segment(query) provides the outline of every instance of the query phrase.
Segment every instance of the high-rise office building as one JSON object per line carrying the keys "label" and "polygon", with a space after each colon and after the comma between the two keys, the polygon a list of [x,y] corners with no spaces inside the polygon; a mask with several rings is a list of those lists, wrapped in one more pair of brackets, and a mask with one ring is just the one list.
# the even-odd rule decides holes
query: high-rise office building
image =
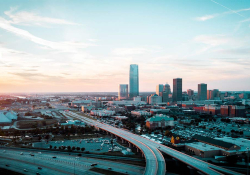
{"label": "high-rise office building", "polygon": [[163,84],[160,84],[156,86],[156,94],[159,96],[163,96],[159,94],[161,94],[161,91],[162,93],[164,88]]}
{"label": "high-rise office building", "polygon": [[207,100],[216,100],[220,99],[220,91],[218,89],[214,89],[212,90],[207,90]]}
{"label": "high-rise office building", "polygon": [[129,98],[128,97],[128,84],[121,84],[119,85],[118,98],[120,100]]}
{"label": "high-rise office building", "polygon": [[207,90],[207,100],[211,100],[212,98],[212,90]]}
{"label": "high-rise office building", "polygon": [[175,78],[177,79],[173,79],[173,102],[182,101],[182,78]]}
{"label": "high-rise office building", "polygon": [[207,98],[207,84],[201,83],[202,84],[198,84],[198,99],[201,100],[206,100]]}
{"label": "high-rise office building", "polygon": [[214,100],[216,100],[220,99],[220,93],[219,89],[213,89],[212,92],[212,97],[213,95],[212,99]]}
{"label": "high-rise office building", "polygon": [[170,85],[166,83],[163,87],[163,91],[160,96],[162,96],[162,102],[170,102],[169,94],[170,95],[171,94],[171,90]]}
{"label": "high-rise office building", "polygon": [[130,98],[131,98],[139,96],[139,78],[138,65],[136,64],[131,64],[130,67],[129,82],[129,92],[130,96],[129,94]]}
{"label": "high-rise office building", "polygon": [[166,83],[163,88],[163,91],[169,94],[171,94],[171,89],[169,84],[167,83]]}
{"label": "high-rise office building", "polygon": [[194,94],[194,90],[190,89],[187,89],[187,94],[189,97],[190,99]]}

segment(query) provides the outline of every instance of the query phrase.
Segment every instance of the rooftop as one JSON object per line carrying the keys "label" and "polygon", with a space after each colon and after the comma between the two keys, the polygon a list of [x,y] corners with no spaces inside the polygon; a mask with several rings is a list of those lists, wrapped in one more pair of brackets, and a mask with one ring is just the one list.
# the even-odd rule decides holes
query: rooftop
{"label": "rooftop", "polygon": [[145,121],[153,122],[154,121],[155,122],[160,121],[164,121],[162,120],[167,121],[173,120],[175,119],[168,116],[160,114],[161,115],[157,115],[150,118]]}
{"label": "rooftop", "polygon": [[216,139],[218,140],[209,137],[201,136],[196,134],[196,135],[193,136],[194,139],[200,141],[200,142],[204,142],[215,146],[221,147],[225,149],[229,149],[233,147],[234,146],[236,145],[231,143],[230,143],[220,140]]}

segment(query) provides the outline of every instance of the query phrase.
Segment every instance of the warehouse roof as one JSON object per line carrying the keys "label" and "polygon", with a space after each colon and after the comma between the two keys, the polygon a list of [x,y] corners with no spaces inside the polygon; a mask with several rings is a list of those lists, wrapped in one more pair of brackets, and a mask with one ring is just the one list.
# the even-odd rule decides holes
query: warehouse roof
{"label": "warehouse roof", "polygon": [[218,140],[208,137],[198,135],[194,135],[193,138],[194,139],[199,141],[205,143],[219,147],[220,147],[227,150],[235,146],[235,144],[230,143],[219,140]]}
{"label": "warehouse roof", "polygon": [[4,115],[4,113],[0,112],[0,123],[11,123],[11,120]]}

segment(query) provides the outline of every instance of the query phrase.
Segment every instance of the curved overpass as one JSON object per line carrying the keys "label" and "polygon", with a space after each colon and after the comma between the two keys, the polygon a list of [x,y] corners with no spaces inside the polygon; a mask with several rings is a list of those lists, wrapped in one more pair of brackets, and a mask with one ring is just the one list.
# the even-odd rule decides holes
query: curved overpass
{"label": "curved overpass", "polygon": [[109,125],[103,124],[94,120],[89,119],[80,115],[76,114],[72,112],[65,112],[64,115],[69,115],[77,118],[84,121],[85,122],[90,125],[100,128],[126,140],[131,143],[135,145],[144,153],[146,161],[146,166],[144,174],[147,175],[161,175],[165,174],[166,170],[164,157],[162,155],[159,150],[158,150],[154,148],[153,149],[140,140],[134,137],[135,135],[126,131],[122,130],[123,129],[118,129]]}
{"label": "curved overpass", "polygon": [[195,158],[173,149],[158,143],[137,135],[121,129],[116,128],[106,124],[103,124],[99,122],[85,117],[72,112],[69,112],[65,115],[70,115],[86,122],[86,123],[97,127],[112,133],[127,140],[135,145],[140,148],[143,152],[146,158],[147,163],[146,165],[146,169],[144,174],[151,174],[149,175],[156,174],[162,175],[166,173],[165,161],[162,155],[159,151],[159,150],[184,163],[206,174],[216,174],[220,175],[224,173],[220,173],[223,172],[229,174],[235,175],[239,175],[241,174],[227,169],[222,168]]}

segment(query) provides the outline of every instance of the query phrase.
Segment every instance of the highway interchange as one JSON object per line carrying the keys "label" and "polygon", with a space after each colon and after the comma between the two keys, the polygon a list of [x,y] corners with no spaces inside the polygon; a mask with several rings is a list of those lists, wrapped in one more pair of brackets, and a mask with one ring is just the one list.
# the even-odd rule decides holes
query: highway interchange
{"label": "highway interchange", "polygon": [[88,124],[109,132],[117,136],[122,138],[135,145],[144,153],[146,160],[146,166],[144,174],[147,175],[162,175],[166,173],[166,166],[165,161],[161,153],[162,152],[167,154],[180,161],[181,161],[203,173],[212,175],[223,174],[225,173],[234,175],[241,174],[236,172],[213,165],[180,152],[158,143],[129,132],[122,129],[116,128],[106,124],[88,118],[70,111],[64,112],[64,113],[64,114],[78,119]]}
{"label": "highway interchange", "polygon": [[[33,175],[37,173],[42,174],[57,174],[61,175],[70,174],[82,174],[93,175],[97,175],[101,174],[89,170],[94,167],[108,170],[109,168],[110,170],[126,174],[125,173],[136,175],[144,173],[144,167],[127,164],[111,161],[99,159],[90,158],[82,157],[78,157],[74,155],[62,154],[58,152],[54,152],[44,151],[40,152],[21,149],[12,149],[5,147],[0,147],[0,167],[22,173],[27,174],[31,174]],[[94,166],[90,166],[94,164],[98,164]],[[39,166],[43,169],[38,169]]]}

